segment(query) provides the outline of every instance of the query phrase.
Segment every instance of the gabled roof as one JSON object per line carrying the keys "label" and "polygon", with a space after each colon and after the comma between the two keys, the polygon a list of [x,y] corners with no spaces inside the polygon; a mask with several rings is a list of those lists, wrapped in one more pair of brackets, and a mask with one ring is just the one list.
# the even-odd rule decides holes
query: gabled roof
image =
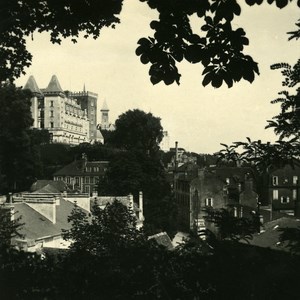
{"label": "gabled roof", "polygon": [[[81,176],[90,175],[95,176],[104,175],[106,169],[109,162],[107,161],[90,161],[86,162],[86,166],[84,160],[79,160],[71,163],[67,165],[53,174],[55,176]],[[94,167],[98,167],[99,171],[98,172],[94,171]]]}
{"label": "gabled roof", "polygon": [[25,85],[23,89],[29,89],[31,92],[42,95],[42,93],[37,84],[35,80],[34,76],[31,75]]}
{"label": "gabled roof", "polygon": [[[75,206],[74,204],[70,202],[60,198],[60,204],[56,206],[56,223],[54,224],[49,220],[29,206],[25,202],[19,203],[15,203],[16,218],[22,215],[21,223],[26,223],[23,227],[20,232],[21,234],[25,235],[25,239],[32,240],[36,240],[45,237],[49,236],[53,236],[61,234],[62,229],[70,229],[71,225],[68,221],[68,217]],[[89,213],[84,210],[84,212]]]}
{"label": "gabled roof", "polygon": [[63,93],[63,89],[61,88],[60,84],[56,75],[53,75],[49,83],[47,88],[45,90],[46,94],[47,92],[52,93],[58,92],[59,93]]}

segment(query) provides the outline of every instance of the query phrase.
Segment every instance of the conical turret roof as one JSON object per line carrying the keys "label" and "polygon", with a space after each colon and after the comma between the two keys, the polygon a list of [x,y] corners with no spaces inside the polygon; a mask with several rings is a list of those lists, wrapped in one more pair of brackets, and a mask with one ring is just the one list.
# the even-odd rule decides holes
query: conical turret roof
{"label": "conical turret roof", "polygon": [[53,75],[49,83],[47,89],[46,87],[45,92],[55,93],[60,92],[64,93],[63,92],[63,90],[60,85],[60,84],[56,75]]}
{"label": "conical turret roof", "polygon": [[102,111],[109,111],[108,105],[107,104],[105,99],[102,107],[101,110]]}
{"label": "conical turret roof", "polygon": [[31,92],[39,94],[43,94],[42,93],[37,84],[35,80],[34,76],[31,75],[25,85],[23,89],[29,89]]}

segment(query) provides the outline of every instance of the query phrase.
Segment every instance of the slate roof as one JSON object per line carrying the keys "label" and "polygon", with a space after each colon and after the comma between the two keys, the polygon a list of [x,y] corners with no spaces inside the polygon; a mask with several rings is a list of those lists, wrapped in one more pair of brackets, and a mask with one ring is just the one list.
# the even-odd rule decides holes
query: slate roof
{"label": "slate roof", "polygon": [[109,111],[109,110],[106,100],[104,100],[103,107],[102,105],[101,111]]}
{"label": "slate roof", "polygon": [[62,92],[63,94],[63,89],[62,89],[60,84],[56,75],[53,75],[46,89],[45,90],[46,94],[48,91],[49,93]]}
{"label": "slate roof", "polygon": [[268,222],[264,224],[264,228],[262,232],[253,235],[253,239],[249,241],[250,245],[266,248],[269,248],[274,250],[289,251],[289,248],[286,247],[287,243],[280,243],[279,238],[281,234],[281,228],[296,228],[300,226],[300,220],[292,217],[281,217],[281,218]]}
{"label": "slate roof", "polygon": [[[64,229],[70,229],[71,225],[68,221],[68,217],[75,205],[72,203],[63,199],[60,199],[60,204],[56,206],[56,223],[54,224],[49,220],[29,206],[23,202],[19,203],[15,203],[16,218],[22,215],[21,223],[25,223],[20,233],[25,235],[26,240],[36,240],[44,237],[51,236],[60,235],[63,228]],[[84,212],[89,213],[87,212],[83,210]]]}
{"label": "slate roof", "polygon": [[[82,160],[77,160],[79,161],[74,161],[71,163],[67,165],[53,174],[55,176],[79,176],[90,175],[95,176],[104,175],[106,169],[109,163],[108,161],[88,161],[84,169],[84,161]],[[93,167],[99,167],[99,171],[97,172],[94,171],[94,168],[91,169],[91,171],[86,171]]]}
{"label": "slate roof", "polygon": [[44,180],[37,180],[37,181],[33,183],[30,189],[31,192],[38,193],[36,192],[43,193],[48,193],[46,192],[53,193],[57,193],[66,191],[68,189],[66,184],[62,181]]}
{"label": "slate roof", "polygon": [[35,80],[34,76],[31,75],[25,85],[23,89],[29,89],[31,92],[36,93],[42,95],[42,93],[37,84]]}
{"label": "slate roof", "polygon": [[245,181],[245,175],[247,174],[251,174],[253,177],[253,172],[251,168],[249,167],[209,167],[208,170],[215,173],[220,179],[224,180],[227,178],[231,178],[236,179],[237,182]]}
{"label": "slate roof", "polygon": [[173,250],[174,248],[174,247],[170,238],[166,232],[162,232],[148,237],[148,240],[152,240],[152,239],[156,241],[157,243],[158,244],[163,246],[167,248],[167,250]]}

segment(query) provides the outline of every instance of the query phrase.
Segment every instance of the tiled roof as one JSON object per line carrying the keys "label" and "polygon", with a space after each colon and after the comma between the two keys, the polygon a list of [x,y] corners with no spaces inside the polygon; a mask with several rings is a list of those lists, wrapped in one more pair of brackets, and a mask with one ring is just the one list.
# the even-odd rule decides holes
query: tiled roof
{"label": "tiled roof", "polygon": [[24,89],[28,89],[32,92],[35,93],[43,95],[42,94],[42,93],[37,84],[34,77],[31,75],[28,80],[24,87]]}
{"label": "tiled roof", "polygon": [[63,90],[60,85],[60,84],[56,75],[53,75],[49,83],[47,89],[46,87],[45,92],[51,92],[49,93],[59,92],[63,92]]}
{"label": "tiled roof", "polygon": [[260,233],[255,234],[253,235],[253,239],[249,241],[251,245],[252,245],[265,248],[270,248],[276,250],[288,251],[288,248],[286,247],[286,243],[283,243],[279,242],[280,234],[281,236],[281,229],[286,228],[297,228],[300,224],[300,220],[296,219],[292,217],[283,217],[278,219],[268,222],[264,224],[264,230]]}
{"label": "tiled roof", "polygon": [[174,247],[170,238],[166,232],[162,232],[148,237],[149,240],[153,239],[154,240],[158,243],[157,244],[161,245],[167,248],[167,250],[173,250],[174,248]]}
{"label": "tiled roof", "polygon": [[[44,180],[37,180],[37,181],[33,183],[30,189],[31,192],[54,192],[54,193],[63,192],[67,190],[67,185],[62,181]],[[44,191],[43,190],[43,188],[45,188]]]}
{"label": "tiled roof", "polygon": [[63,199],[60,199],[60,204],[56,206],[56,223],[54,224],[25,203],[15,203],[16,218],[22,215],[21,223],[25,223],[20,233],[25,235],[25,238],[29,240],[37,240],[37,239],[49,236],[53,236],[61,234],[62,229],[70,229],[71,225],[68,221],[68,217],[75,205],[72,203]]}
{"label": "tiled roof", "polygon": [[[104,174],[109,162],[107,161],[88,161],[85,166],[84,164],[85,164],[84,160],[79,160],[71,163],[54,173],[54,176],[81,176],[88,175],[99,176],[104,175]],[[98,172],[94,171],[94,167],[98,167],[99,171]]]}

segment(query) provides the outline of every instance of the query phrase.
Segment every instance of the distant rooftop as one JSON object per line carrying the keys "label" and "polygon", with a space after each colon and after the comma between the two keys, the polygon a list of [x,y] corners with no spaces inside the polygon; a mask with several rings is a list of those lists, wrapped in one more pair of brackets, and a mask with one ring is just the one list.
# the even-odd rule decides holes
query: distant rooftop
{"label": "distant rooftop", "polygon": [[37,84],[35,80],[34,76],[31,75],[28,80],[24,87],[24,89],[29,89],[31,92],[39,94],[43,94],[42,93]]}
{"label": "distant rooftop", "polygon": [[46,87],[45,92],[52,93],[59,92],[63,93],[64,92],[63,89],[62,89],[60,84],[56,75],[53,75],[49,83],[47,89]]}

